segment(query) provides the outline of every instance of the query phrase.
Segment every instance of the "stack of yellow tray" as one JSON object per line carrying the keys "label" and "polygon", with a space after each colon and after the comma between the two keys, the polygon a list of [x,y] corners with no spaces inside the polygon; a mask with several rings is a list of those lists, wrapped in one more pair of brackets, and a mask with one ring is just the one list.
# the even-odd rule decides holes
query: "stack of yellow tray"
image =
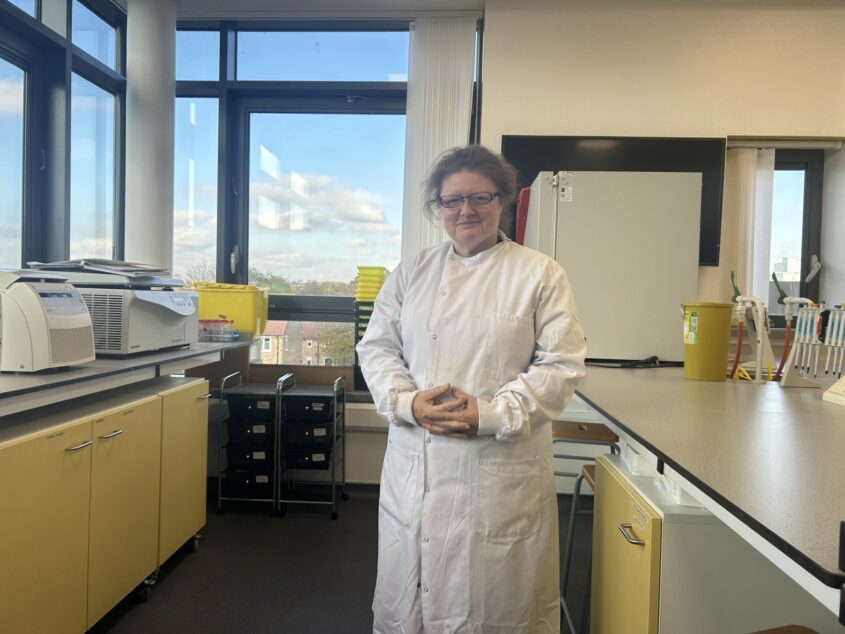
{"label": "stack of yellow tray", "polygon": [[373,302],[385,280],[387,273],[387,268],[376,266],[358,266],[358,278],[356,288],[355,300],[358,302]]}

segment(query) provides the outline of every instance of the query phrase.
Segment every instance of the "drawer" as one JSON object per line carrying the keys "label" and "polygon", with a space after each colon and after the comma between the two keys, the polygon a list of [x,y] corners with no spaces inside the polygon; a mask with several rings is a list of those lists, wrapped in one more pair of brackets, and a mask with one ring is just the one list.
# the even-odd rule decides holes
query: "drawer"
{"label": "drawer", "polygon": [[237,419],[230,419],[226,422],[228,439],[232,444],[244,444],[254,446],[274,447],[275,442],[275,421],[264,421]]}
{"label": "drawer", "polygon": [[328,423],[332,421],[333,413],[333,395],[319,396],[291,394],[286,394],[284,398],[285,414],[286,421],[294,423]]}
{"label": "drawer", "polygon": [[302,449],[296,448],[286,449],[284,454],[286,468],[291,469],[327,469],[330,467],[331,453],[328,449],[319,449],[315,448]]}
{"label": "drawer", "polygon": [[222,473],[222,487],[223,497],[266,500],[271,501],[273,497],[273,483],[272,470],[253,471],[229,468]]}
{"label": "drawer", "polygon": [[265,470],[272,471],[273,461],[273,448],[259,447],[229,443],[226,447],[227,465],[230,469],[247,470],[253,471],[260,470]]}
{"label": "drawer", "polygon": [[230,418],[237,420],[250,421],[272,421],[275,417],[275,396],[254,396],[233,394],[226,397],[228,402]]}
{"label": "drawer", "polygon": [[283,427],[284,433],[284,442],[286,447],[300,446],[305,447],[322,446],[331,445],[333,438],[333,423],[288,423]]}

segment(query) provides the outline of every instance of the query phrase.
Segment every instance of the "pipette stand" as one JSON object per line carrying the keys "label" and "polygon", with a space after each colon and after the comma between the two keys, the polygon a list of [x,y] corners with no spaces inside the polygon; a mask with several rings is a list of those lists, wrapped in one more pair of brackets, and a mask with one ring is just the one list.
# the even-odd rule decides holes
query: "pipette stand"
{"label": "pipette stand", "polygon": [[799,368],[797,367],[795,358],[797,347],[793,345],[791,349],[781,377],[780,384],[781,387],[792,387],[819,388],[820,384],[803,376]]}
{"label": "pipette stand", "polygon": [[[761,376],[765,376],[765,371],[769,368],[775,369],[777,365],[770,342],[768,322],[768,313],[764,308],[762,315],[755,319],[754,310],[753,306],[746,309],[746,316],[745,323],[752,354],[752,358],[756,360],[758,357],[757,345],[762,346],[762,369]],[[758,345],[757,328],[761,330],[759,339],[761,343]]]}
{"label": "pipette stand", "polygon": [[822,396],[823,400],[843,406],[845,406],[845,377],[840,379],[825,391]]}

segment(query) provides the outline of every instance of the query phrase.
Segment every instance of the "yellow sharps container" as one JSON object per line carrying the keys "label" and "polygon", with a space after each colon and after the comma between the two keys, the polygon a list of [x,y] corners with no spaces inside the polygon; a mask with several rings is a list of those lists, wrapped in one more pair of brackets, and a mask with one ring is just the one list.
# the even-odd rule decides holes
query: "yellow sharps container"
{"label": "yellow sharps container", "polygon": [[684,322],[684,377],[690,379],[716,381],[726,380],[729,348],[731,319],[733,304],[716,302],[690,302],[683,304]]}

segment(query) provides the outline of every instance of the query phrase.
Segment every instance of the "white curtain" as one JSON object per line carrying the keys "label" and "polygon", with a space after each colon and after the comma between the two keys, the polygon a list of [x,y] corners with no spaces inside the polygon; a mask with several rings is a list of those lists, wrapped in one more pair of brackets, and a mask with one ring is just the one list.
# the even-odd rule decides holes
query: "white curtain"
{"label": "white curtain", "polygon": [[452,147],[467,144],[469,137],[475,52],[476,17],[462,17],[458,18],[424,18],[415,20],[411,25],[409,71],[407,101],[404,193],[402,240],[402,258],[416,254],[422,248],[436,244],[446,237],[441,227],[430,222],[424,216],[420,185],[429,167],[442,152]]}
{"label": "white curtain", "polygon": [[734,170],[734,176],[738,224],[736,270],[737,283],[743,295],[753,295],[767,302],[771,267],[770,258],[773,186],[775,149],[733,148],[728,150],[728,160],[726,165]]}

